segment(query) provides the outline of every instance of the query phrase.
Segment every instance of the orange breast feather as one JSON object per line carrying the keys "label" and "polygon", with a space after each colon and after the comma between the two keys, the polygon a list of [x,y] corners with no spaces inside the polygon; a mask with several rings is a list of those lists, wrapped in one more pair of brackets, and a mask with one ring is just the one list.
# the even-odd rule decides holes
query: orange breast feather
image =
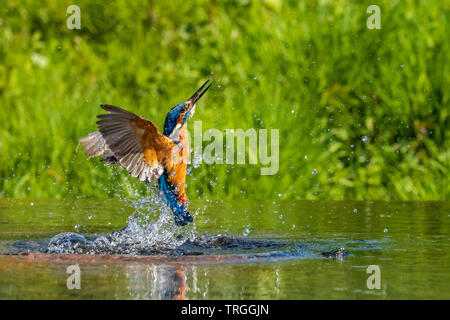
{"label": "orange breast feather", "polygon": [[141,144],[144,156],[144,160],[150,168],[159,164],[163,165],[167,172],[169,183],[174,186],[179,200],[186,203],[188,200],[186,196],[185,185],[187,163],[189,156],[189,141],[186,124],[180,129],[178,137],[174,137],[179,143],[175,144],[171,139],[160,133],[156,126],[151,122],[138,118],[133,124],[135,132],[141,137]]}
{"label": "orange breast feather", "polygon": [[175,146],[172,150],[171,158],[170,163],[168,163],[166,167],[168,174],[168,179],[171,184],[175,186],[178,196],[178,200],[185,203],[188,202],[185,185],[187,164],[189,157],[189,137],[187,131],[187,126],[186,124],[179,130],[179,136],[175,138],[180,144]]}

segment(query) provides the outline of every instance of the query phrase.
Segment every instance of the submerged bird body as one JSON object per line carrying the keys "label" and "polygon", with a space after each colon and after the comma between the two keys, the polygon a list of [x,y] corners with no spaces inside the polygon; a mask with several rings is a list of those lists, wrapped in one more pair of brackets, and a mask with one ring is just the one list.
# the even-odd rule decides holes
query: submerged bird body
{"label": "submerged bird body", "polygon": [[94,132],[79,140],[83,145],[83,150],[91,157],[100,156],[101,160],[111,164],[118,164],[125,168],[131,175],[142,181],[148,182],[158,179],[158,187],[166,203],[174,213],[176,223],[182,226],[193,220],[188,210],[188,199],[186,195],[186,188],[185,184],[187,164],[189,156],[189,138],[187,130],[187,121],[193,114],[195,110],[195,104],[212,84],[205,88],[207,81],[191,98],[175,106],[166,116],[163,134],[152,122],[120,108],[109,105],[101,105],[102,108],[110,113],[96,116],[101,120],[97,121],[99,131]]}

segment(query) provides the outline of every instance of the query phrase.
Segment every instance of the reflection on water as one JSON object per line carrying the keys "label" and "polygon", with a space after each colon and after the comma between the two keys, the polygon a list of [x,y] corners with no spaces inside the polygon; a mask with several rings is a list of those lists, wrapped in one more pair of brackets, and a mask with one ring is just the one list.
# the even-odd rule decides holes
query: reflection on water
{"label": "reflection on water", "polygon": [[124,270],[128,283],[127,291],[130,297],[134,299],[185,299],[185,293],[187,289],[186,276],[183,266],[177,265],[152,265],[138,264],[133,266],[127,265]]}
{"label": "reflection on water", "polygon": [[[28,201],[12,201],[0,200],[0,261],[0,298],[165,299],[330,299],[339,298],[360,299],[371,298],[392,299],[407,298],[411,299],[450,298],[448,266],[450,256],[449,235],[449,203],[441,202],[416,203],[412,202],[272,202],[192,203],[193,207],[201,208],[196,217],[196,225],[182,241],[171,247],[140,242],[139,250],[121,251],[114,247],[116,251],[88,252],[92,254],[66,255],[45,253],[51,238],[63,232],[72,232],[73,241],[86,245],[104,237],[111,243],[114,234],[130,223],[129,217],[136,211],[136,206],[125,206],[119,202],[78,201],[74,202],[36,201],[30,206]],[[81,290],[70,290],[66,288],[67,266],[78,264],[81,271]],[[379,266],[381,274],[381,289],[369,289],[367,268],[371,265]],[[158,222],[157,217],[149,213],[149,221]]]}

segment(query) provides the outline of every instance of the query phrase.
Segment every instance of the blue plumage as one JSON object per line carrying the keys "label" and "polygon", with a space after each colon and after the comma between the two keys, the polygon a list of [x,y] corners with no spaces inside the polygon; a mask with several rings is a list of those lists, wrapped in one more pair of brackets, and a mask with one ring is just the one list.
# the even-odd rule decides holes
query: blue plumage
{"label": "blue plumage", "polygon": [[181,112],[182,108],[184,105],[184,103],[180,103],[171,109],[167,115],[165,119],[164,130],[163,134],[169,137],[175,128],[177,124],[177,122],[180,117]]}
{"label": "blue plumage", "polygon": [[168,175],[165,169],[164,172],[159,178],[158,183],[159,190],[163,193],[163,199],[173,212],[175,216],[175,223],[178,225],[183,226],[190,222],[194,221],[188,210],[186,206],[183,202],[179,202],[175,191],[175,187],[168,181]]}
{"label": "blue plumage", "polygon": [[[158,178],[158,187],[163,195],[163,199],[173,212],[175,217],[175,223],[178,225],[183,226],[192,221],[194,221],[187,208],[187,198],[184,192],[180,192],[180,191],[169,178],[169,173],[165,167],[163,174]],[[174,131],[177,127],[186,129],[184,127],[187,121],[193,114],[193,109],[196,103],[208,89],[213,84],[207,81],[196,92],[192,97],[184,102],[178,104],[170,110],[165,119],[163,134],[178,143],[179,136],[174,135]],[[180,175],[180,179],[174,179],[180,183],[184,183],[185,175],[185,171]],[[210,84],[205,88],[208,83]]]}

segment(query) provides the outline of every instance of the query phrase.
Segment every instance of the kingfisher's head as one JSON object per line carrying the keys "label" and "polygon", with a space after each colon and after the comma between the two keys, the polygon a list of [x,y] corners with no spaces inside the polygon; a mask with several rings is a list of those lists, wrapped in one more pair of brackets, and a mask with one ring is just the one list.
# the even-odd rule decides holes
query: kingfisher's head
{"label": "kingfisher's head", "polygon": [[[170,110],[166,117],[164,127],[164,135],[170,136],[175,129],[183,127],[186,123],[188,119],[192,117],[195,111],[196,103],[210,87],[214,81],[207,80],[194,94],[191,98],[183,102],[178,104]],[[208,87],[206,85],[209,83]]]}

